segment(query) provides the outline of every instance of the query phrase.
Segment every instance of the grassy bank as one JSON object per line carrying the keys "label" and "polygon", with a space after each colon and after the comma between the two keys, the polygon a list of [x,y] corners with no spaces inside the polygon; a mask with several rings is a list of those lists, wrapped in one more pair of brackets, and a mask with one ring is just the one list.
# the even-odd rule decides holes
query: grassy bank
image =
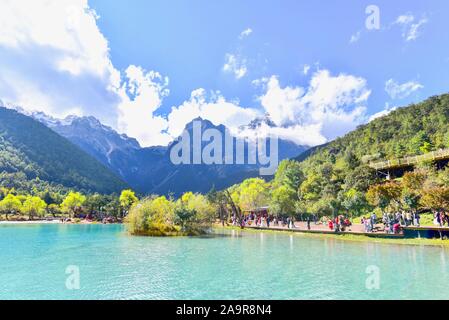
{"label": "grassy bank", "polygon": [[[271,230],[260,230],[248,228],[242,229],[246,232],[262,233],[278,233],[296,236],[299,237],[310,238],[333,239],[346,241],[361,242],[369,242],[383,244],[408,245],[417,245],[440,246],[449,247],[449,240],[433,239],[425,239],[421,238],[409,239],[404,238],[400,239],[390,238],[376,238],[363,235],[345,234],[327,234],[307,233],[295,232],[291,231]],[[243,231],[240,227],[233,226],[229,226],[223,227],[220,225],[215,225],[216,229],[222,229],[222,228],[240,231]]]}

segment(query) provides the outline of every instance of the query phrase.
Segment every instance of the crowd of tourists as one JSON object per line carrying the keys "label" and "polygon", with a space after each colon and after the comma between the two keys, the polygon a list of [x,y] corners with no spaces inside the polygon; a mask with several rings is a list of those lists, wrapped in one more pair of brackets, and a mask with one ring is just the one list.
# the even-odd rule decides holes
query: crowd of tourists
{"label": "crowd of tourists", "polygon": [[342,232],[346,231],[346,229],[352,226],[351,220],[343,215],[339,215],[333,219],[330,219],[326,217],[323,217],[323,223],[327,223],[329,229],[336,232]]}
{"label": "crowd of tourists", "polygon": [[443,227],[447,225],[448,228],[449,226],[449,213],[441,210],[436,210],[433,212],[434,220],[434,225],[441,227]]}
{"label": "crowd of tourists", "polygon": [[[400,232],[402,224],[400,223],[405,221],[403,217],[402,218],[402,213],[398,213],[394,215],[392,214],[384,213],[381,220],[384,227],[385,234],[386,233],[396,234]],[[378,226],[378,219],[376,214],[372,213],[369,217],[361,217],[361,223],[364,227],[365,234],[366,233],[379,232],[380,230]],[[419,222],[419,217],[418,220]]]}
{"label": "crowd of tourists", "polygon": [[[352,225],[351,221],[347,217],[340,215],[333,219],[326,217],[319,219],[317,215],[299,215],[297,220],[294,216],[282,217],[278,217],[265,213],[251,213],[244,216],[240,226],[252,226],[268,228],[273,227],[279,227],[291,229],[295,229],[299,226],[294,222],[304,222],[306,226],[307,230],[311,230],[311,225],[327,225],[329,229],[338,232],[344,231]],[[233,224],[238,225],[237,219],[233,218]]]}
{"label": "crowd of tourists", "polygon": [[279,218],[273,215],[265,213],[261,213],[257,214],[255,213],[251,213],[248,215],[244,216],[242,223],[244,227],[245,225],[251,226],[264,227],[268,228],[271,226],[282,227],[286,227],[290,229],[296,228],[295,222],[295,218],[292,216]]}
{"label": "crowd of tourists", "polygon": [[[319,225],[333,231],[338,232],[351,231],[352,223],[348,217],[341,215],[334,218],[329,218],[325,216],[320,218],[316,215],[311,215],[307,214],[302,215],[278,217],[270,214],[265,211],[261,213],[253,212],[244,216],[242,221],[238,222],[234,217],[233,222],[234,225],[264,227],[262,228],[278,227],[292,229],[296,229],[304,226],[305,230],[312,230],[311,225]],[[365,233],[384,232],[390,234],[397,234],[401,232],[402,227],[414,226],[419,227],[421,218],[419,212],[412,213],[410,212],[401,211],[394,213],[385,213],[379,218],[375,213],[361,218],[361,224]],[[433,212],[434,218],[434,225],[441,227],[449,226],[449,212],[438,210]]]}
{"label": "crowd of tourists", "polygon": [[420,215],[418,212],[414,213],[402,211],[403,212],[389,213],[384,213],[382,217],[382,223],[384,227],[385,232],[393,234],[399,233],[402,227],[407,226],[420,226]]}

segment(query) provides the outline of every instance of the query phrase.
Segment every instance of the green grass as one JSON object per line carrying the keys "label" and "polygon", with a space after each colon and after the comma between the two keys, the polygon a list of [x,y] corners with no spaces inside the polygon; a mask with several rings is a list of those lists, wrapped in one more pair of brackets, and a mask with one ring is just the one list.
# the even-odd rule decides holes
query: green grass
{"label": "green grass", "polygon": [[434,219],[433,214],[429,213],[427,214],[422,214],[420,217],[420,225],[423,226],[435,226],[433,222]]}

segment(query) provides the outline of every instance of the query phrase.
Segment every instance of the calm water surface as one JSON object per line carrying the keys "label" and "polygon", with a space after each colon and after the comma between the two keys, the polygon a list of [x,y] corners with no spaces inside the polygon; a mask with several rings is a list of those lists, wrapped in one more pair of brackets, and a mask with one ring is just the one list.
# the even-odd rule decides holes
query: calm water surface
{"label": "calm water surface", "polygon": [[[221,231],[210,237],[155,238],[135,237],[128,236],[121,225],[0,225],[0,299],[239,299],[449,299],[449,250],[441,247],[392,245],[343,241],[332,239],[310,238],[294,235],[270,233],[241,232],[229,230]],[[67,266],[78,266],[80,273],[80,290],[70,290],[66,288]],[[366,289],[367,269],[379,271],[379,289]]]}

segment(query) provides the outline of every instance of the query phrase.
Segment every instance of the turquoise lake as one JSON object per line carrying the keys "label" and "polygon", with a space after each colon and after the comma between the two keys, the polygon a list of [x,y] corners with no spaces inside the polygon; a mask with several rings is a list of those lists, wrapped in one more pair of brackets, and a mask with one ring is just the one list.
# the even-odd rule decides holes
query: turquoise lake
{"label": "turquoise lake", "polygon": [[[209,237],[153,238],[128,236],[121,225],[42,225],[0,225],[0,299],[445,299],[449,298],[449,249],[440,247],[377,244],[368,242],[354,242],[276,233],[243,232],[230,230],[217,231]],[[66,283],[71,274],[66,274],[74,265],[79,271],[79,289],[67,288]],[[366,285],[367,279],[369,283],[377,283],[374,288]]]}

